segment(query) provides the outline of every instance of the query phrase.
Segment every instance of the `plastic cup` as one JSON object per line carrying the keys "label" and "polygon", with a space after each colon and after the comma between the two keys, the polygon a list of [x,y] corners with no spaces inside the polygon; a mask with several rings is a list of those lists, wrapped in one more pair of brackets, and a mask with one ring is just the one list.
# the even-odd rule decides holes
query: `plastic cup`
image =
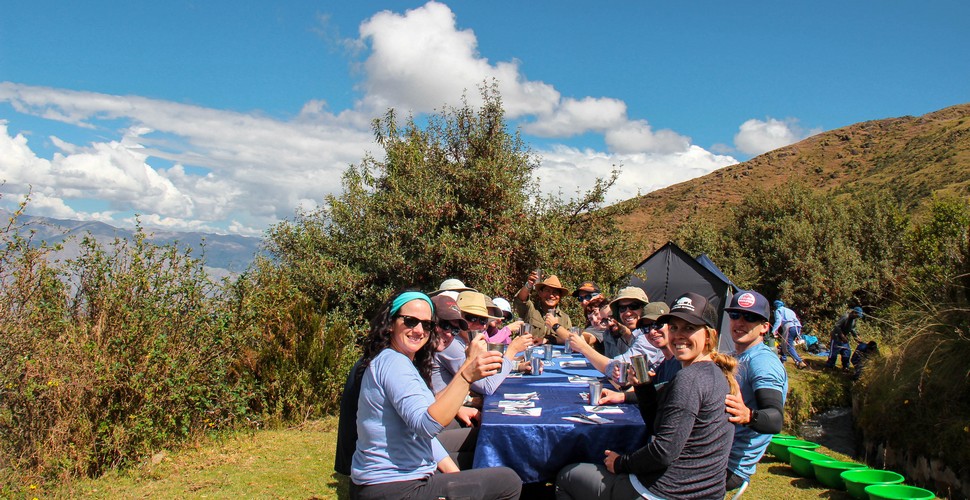
{"label": "plastic cup", "polygon": [[602,391],[602,382],[598,381],[589,381],[589,388],[588,405],[597,405]]}

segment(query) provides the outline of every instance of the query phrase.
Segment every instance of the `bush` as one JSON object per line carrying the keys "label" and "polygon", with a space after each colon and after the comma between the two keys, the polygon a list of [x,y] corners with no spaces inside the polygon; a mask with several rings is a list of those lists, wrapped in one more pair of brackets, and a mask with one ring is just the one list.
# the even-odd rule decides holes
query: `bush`
{"label": "bush", "polygon": [[2,262],[3,289],[0,293],[0,361],[0,472],[9,492],[28,480],[60,480],[77,475],[98,475],[107,468],[134,463],[203,430],[227,427],[245,415],[249,389],[230,380],[229,371],[243,340],[229,327],[227,304],[220,299],[220,288],[208,280],[200,261],[175,246],[157,247],[148,244],[140,227],[133,242],[116,241],[109,252],[85,238],[80,256],[58,266],[47,260],[45,247],[33,248],[9,226],[3,235],[6,244]]}

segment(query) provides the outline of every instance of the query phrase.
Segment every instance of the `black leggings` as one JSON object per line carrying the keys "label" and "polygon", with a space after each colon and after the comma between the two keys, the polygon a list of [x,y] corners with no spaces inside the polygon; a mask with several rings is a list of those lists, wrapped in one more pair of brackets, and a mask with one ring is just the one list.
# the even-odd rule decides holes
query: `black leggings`
{"label": "black leggings", "polygon": [[424,479],[359,486],[351,482],[350,487],[350,495],[352,500],[370,500],[385,499],[389,500],[408,499],[431,499],[446,498],[450,500],[462,499],[475,500],[511,500],[518,499],[522,488],[521,480],[513,470],[506,467],[496,467],[462,471],[455,473],[437,473]]}
{"label": "black leggings", "polygon": [[744,483],[744,479],[736,475],[732,472],[729,469],[726,473],[726,490],[729,491],[733,490],[739,487]]}

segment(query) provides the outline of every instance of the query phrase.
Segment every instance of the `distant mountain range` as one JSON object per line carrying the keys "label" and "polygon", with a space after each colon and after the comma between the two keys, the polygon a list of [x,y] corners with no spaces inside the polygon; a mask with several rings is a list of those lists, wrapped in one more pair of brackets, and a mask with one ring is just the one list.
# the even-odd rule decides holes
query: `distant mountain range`
{"label": "distant mountain range", "polygon": [[[200,257],[204,243],[204,264],[209,275],[216,279],[239,274],[246,269],[260,250],[263,240],[259,238],[231,235],[222,235],[211,233],[162,231],[155,229],[146,229],[147,241],[157,245],[166,245],[176,243],[182,248],[191,248],[193,257]],[[90,235],[106,249],[117,239],[133,239],[133,231],[119,228],[101,222],[65,220],[36,216],[24,215],[17,220],[22,225],[20,232],[25,237],[32,231],[32,239],[36,242],[45,241],[50,245],[63,244],[63,249],[56,253],[56,257],[63,259],[77,257],[80,253],[80,242],[84,236]],[[0,215],[5,220],[11,216],[11,212],[0,209]]]}
{"label": "distant mountain range", "polygon": [[818,134],[797,143],[765,153],[748,161],[720,169],[704,176],[649,193],[620,203],[635,205],[620,227],[640,243],[641,258],[645,258],[669,240],[688,219],[724,221],[731,208],[741,203],[746,195],[758,188],[769,190],[781,188],[787,183],[796,182],[836,198],[853,196],[864,191],[877,189],[897,199],[906,210],[916,214],[926,206],[925,201],[936,195],[970,197],[970,104],[962,104],[917,117],[910,116],[869,121]]}

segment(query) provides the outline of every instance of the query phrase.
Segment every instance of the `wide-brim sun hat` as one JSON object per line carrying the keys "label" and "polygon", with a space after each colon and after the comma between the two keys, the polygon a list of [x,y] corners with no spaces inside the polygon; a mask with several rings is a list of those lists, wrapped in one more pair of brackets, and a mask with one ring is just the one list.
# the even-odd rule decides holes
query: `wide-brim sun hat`
{"label": "wide-brim sun hat", "polygon": [[559,279],[556,275],[550,275],[543,281],[539,283],[536,283],[535,288],[538,291],[545,287],[547,287],[560,290],[562,295],[564,296],[569,294],[569,290],[562,285]]}
{"label": "wide-brim sun hat", "polygon": [[457,304],[462,313],[493,319],[502,319],[502,316],[493,316],[488,309],[485,295],[475,291],[464,291],[459,293]]}
{"label": "wide-brim sun hat", "polygon": [[446,291],[454,292],[473,291],[478,291],[466,286],[460,279],[450,278],[443,281],[440,285],[438,289],[427,294],[427,295],[432,297]]}
{"label": "wide-brim sun hat", "polygon": [[644,306],[648,304],[649,300],[647,294],[641,287],[631,286],[620,289],[616,296],[610,301],[610,306],[621,300],[626,300],[630,299],[638,301]]}

